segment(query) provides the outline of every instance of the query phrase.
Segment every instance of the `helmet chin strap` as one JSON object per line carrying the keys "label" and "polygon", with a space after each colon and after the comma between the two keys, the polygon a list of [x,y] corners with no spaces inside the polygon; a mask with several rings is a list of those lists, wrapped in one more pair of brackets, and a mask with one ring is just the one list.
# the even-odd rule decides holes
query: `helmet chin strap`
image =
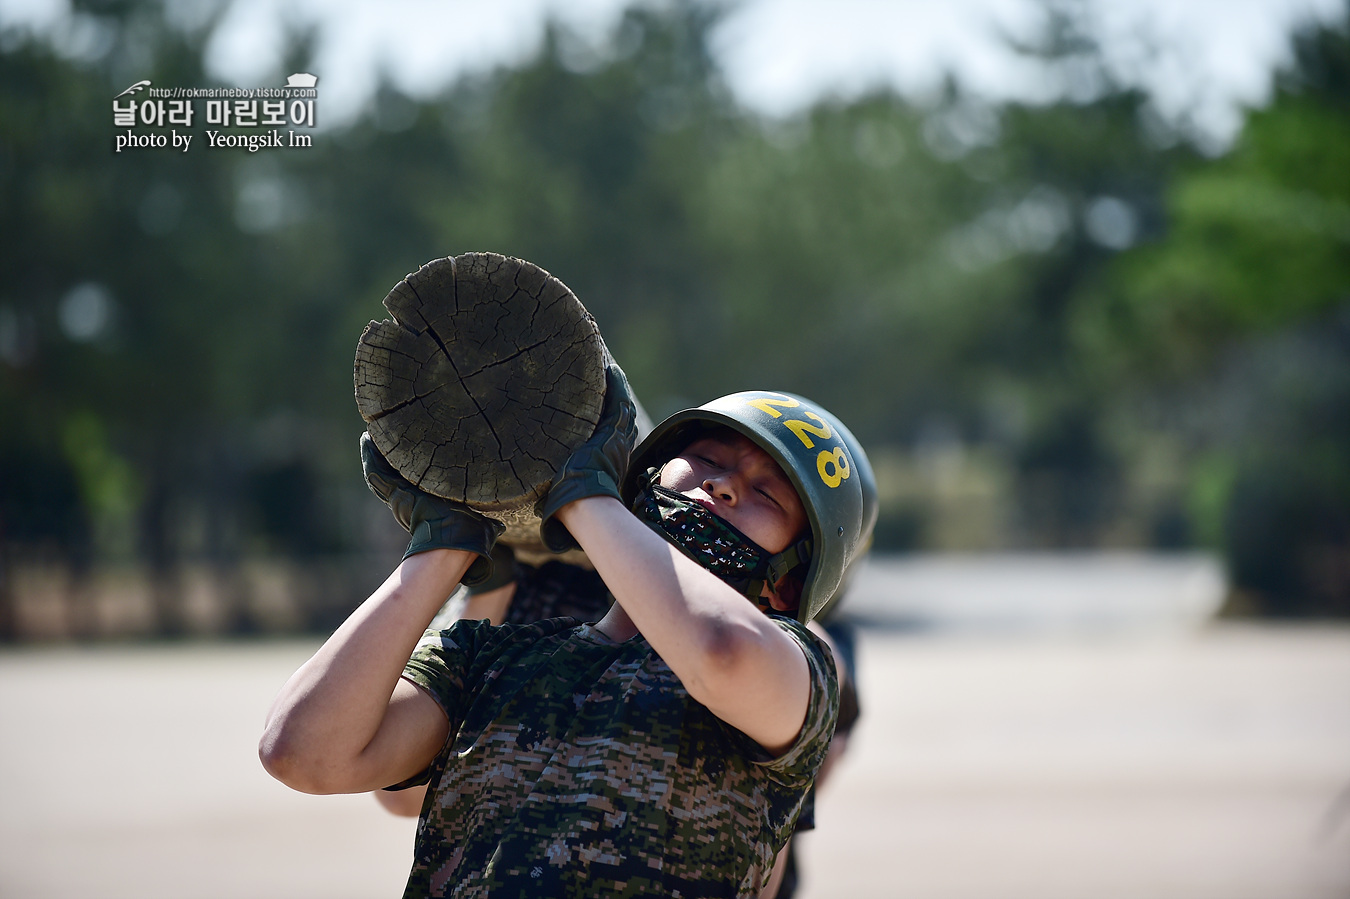
{"label": "helmet chin strap", "polygon": [[769,557],[767,566],[768,577],[751,581],[747,588],[747,594],[763,612],[778,612],[785,611],[774,608],[769,600],[764,594],[766,590],[777,595],[777,589],[784,579],[800,566],[806,566],[811,559],[812,543],[809,535],[794,542],[782,551]]}
{"label": "helmet chin strap", "polygon": [[809,563],[812,553],[812,541],[809,535],[796,541],[780,552],[769,558],[769,577],[775,584],[800,565],[805,565]]}

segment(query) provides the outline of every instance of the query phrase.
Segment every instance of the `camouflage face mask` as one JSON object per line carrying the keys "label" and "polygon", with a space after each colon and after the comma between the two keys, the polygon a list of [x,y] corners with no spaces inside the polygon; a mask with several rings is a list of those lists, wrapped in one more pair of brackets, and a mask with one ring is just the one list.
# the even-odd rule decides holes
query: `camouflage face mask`
{"label": "camouflage face mask", "polygon": [[657,484],[654,474],[635,499],[633,510],[636,514],[699,564],[767,610],[767,601],[760,596],[761,590],[769,575],[771,556],[736,528],[698,503],[679,493]]}
{"label": "camouflage face mask", "polygon": [[[797,586],[805,575],[812,555],[812,540],[808,533],[777,554],[770,554],[736,528],[695,501],[658,483],[661,467],[649,468],[630,508],[636,515],[697,563],[743,594],[765,613],[775,611],[763,593],[766,586],[782,590],[786,578],[797,578]],[[795,605],[796,597],[789,584],[791,602]]]}

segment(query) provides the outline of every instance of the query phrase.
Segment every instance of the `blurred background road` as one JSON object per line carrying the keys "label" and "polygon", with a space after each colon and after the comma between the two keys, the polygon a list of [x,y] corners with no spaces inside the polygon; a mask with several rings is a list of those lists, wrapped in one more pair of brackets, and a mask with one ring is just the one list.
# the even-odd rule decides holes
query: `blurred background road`
{"label": "blurred background road", "polygon": [[[1008,558],[983,571],[980,560],[876,560],[856,590],[863,714],[850,751],[818,800],[818,829],[802,839],[805,896],[947,899],[1068,899],[1147,896],[1165,899],[1344,899],[1350,895],[1350,627],[1212,622],[1195,598],[1197,560]],[[0,797],[0,896],[40,899],[93,896],[179,899],[272,896],[366,899],[399,895],[411,857],[413,822],[387,816],[369,796],[312,797],[291,792],[267,777],[256,760],[256,742],[270,698],[319,641],[307,640],[15,649],[0,652]],[[1153,614],[1123,617],[1111,607],[1112,579],[1151,585]],[[950,614],[921,603],[943,594],[966,594],[967,606]],[[999,612],[974,619],[975,592]],[[1077,609],[1060,601],[1076,589]]]}

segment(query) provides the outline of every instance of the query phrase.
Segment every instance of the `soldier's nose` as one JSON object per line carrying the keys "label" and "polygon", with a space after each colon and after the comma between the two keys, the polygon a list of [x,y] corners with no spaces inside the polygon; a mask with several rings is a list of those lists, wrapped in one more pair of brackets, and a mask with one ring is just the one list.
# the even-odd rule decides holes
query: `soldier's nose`
{"label": "soldier's nose", "polygon": [[730,476],[724,474],[705,479],[703,489],[712,496],[734,505],[737,498],[737,492]]}

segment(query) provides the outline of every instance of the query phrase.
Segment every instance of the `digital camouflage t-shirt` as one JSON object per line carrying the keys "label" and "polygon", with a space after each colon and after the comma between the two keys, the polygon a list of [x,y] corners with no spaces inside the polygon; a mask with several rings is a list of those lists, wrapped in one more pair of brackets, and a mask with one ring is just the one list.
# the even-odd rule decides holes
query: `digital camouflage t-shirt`
{"label": "digital camouflage t-shirt", "polygon": [[806,720],[796,743],[777,760],[690,697],[672,671],[641,636],[619,643],[570,618],[494,627],[482,621],[461,621],[444,631],[428,631],[403,675],[430,692],[450,718],[450,737],[429,771],[432,788],[419,823],[415,859],[405,896],[504,897],[754,897],[791,830],[830,742],[838,711],[836,674],[828,649],[796,621],[777,617],[775,621],[804,648],[813,685]]}

